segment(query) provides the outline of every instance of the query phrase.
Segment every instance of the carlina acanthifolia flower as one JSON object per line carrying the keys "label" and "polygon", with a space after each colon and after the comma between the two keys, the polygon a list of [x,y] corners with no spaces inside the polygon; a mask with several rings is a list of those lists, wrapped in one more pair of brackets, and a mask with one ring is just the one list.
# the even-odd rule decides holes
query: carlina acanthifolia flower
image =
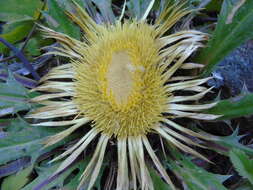
{"label": "carlina acanthifolia flower", "polygon": [[[93,140],[98,139],[96,147],[89,163],[83,172],[78,189],[82,188],[83,184],[87,184],[88,190],[92,188],[99,174],[105,154],[111,145],[110,141],[114,141],[117,146],[117,173],[116,190],[140,189],[145,190],[153,190],[153,184],[148,169],[145,152],[147,152],[150,159],[164,180],[175,190],[173,183],[155,153],[147,136],[153,133],[158,139],[161,137],[181,150],[201,158],[206,158],[189,146],[201,146],[188,137],[192,136],[202,139],[206,137],[176,123],[172,119],[183,117],[204,120],[211,120],[218,117],[200,112],[214,106],[214,104],[195,105],[190,103],[200,99],[212,89],[200,86],[210,78],[198,79],[188,76],[173,76],[178,69],[192,69],[201,67],[201,64],[185,63],[187,59],[197,48],[201,47],[203,42],[207,37],[204,33],[194,30],[184,30],[168,35],[164,35],[176,22],[191,11],[178,4],[166,7],[154,24],[148,24],[146,20],[150,7],[141,19],[118,20],[111,24],[96,24],[86,12],[76,3],[76,14],[69,13],[70,18],[83,29],[84,37],[82,42],[61,33],[56,32],[48,28],[41,27],[46,37],[56,39],[61,45],[53,54],[69,57],[71,62],[54,68],[45,76],[41,79],[41,83],[35,90],[43,93],[31,100],[44,106],[30,113],[27,117],[45,120],[35,125],[50,126],[68,126],[65,130],[50,138],[45,142],[46,146],[56,144],[79,128],[85,127],[90,129],[78,142],[57,157],[53,161],[65,158],[56,172],[60,172],[71,164],[89,145]],[[179,91],[186,95],[179,96],[174,93]],[[194,95],[187,95],[190,90]],[[88,121],[92,124],[87,126]]]}

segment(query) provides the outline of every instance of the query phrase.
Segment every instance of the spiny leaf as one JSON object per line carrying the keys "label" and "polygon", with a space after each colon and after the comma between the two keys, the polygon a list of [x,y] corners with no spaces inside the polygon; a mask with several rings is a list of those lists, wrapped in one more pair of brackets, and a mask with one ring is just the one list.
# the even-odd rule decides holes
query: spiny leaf
{"label": "spiny leaf", "polygon": [[10,22],[16,21],[24,19],[32,19],[36,18],[37,15],[39,10],[42,8],[43,4],[41,0],[22,0],[22,2],[19,0],[3,0],[5,1],[0,1],[0,19],[1,21]]}
{"label": "spiny leaf", "polygon": [[[74,177],[74,174],[72,178],[72,175],[70,181],[69,180],[65,186],[64,184],[64,188],[71,190],[75,190],[78,186],[80,182],[80,178],[83,173],[83,172],[88,164],[90,160],[90,157],[86,157],[85,159],[81,161],[81,164],[78,169],[79,169],[79,171]],[[93,186],[97,187],[98,190],[100,190],[96,185],[96,184]],[[102,176],[102,172],[100,172],[101,174]],[[100,184],[100,182],[98,179],[97,182],[98,180]]]}
{"label": "spiny leaf", "polygon": [[[42,152],[41,148],[43,147],[43,143],[46,139],[49,136],[54,134],[58,131],[54,129],[48,129],[44,127],[32,127],[27,124],[27,126],[20,131],[9,132],[7,136],[5,138],[1,138],[0,141],[0,165],[12,160],[25,156],[29,156],[32,157],[32,160],[36,159]],[[5,153],[8,152],[8,154]]]}
{"label": "spiny leaf", "polygon": [[[35,88],[37,85],[37,81],[34,80],[27,77],[22,76],[18,74],[14,74],[16,73],[13,74],[15,79],[20,83],[26,87],[31,88]],[[4,69],[0,69],[0,79],[6,81],[8,78],[8,71],[7,71]]]}
{"label": "spiny leaf", "polygon": [[0,166],[0,178],[7,176],[8,176],[17,172],[24,168],[25,168],[31,165],[31,161],[30,157],[26,156],[28,157],[23,157],[14,161],[11,162],[2,166]]}
{"label": "spiny leaf", "polygon": [[149,168],[150,175],[152,179],[154,185],[154,189],[157,190],[171,190],[171,187],[162,180],[161,178],[153,168]]}
{"label": "spiny leaf", "polygon": [[[37,19],[39,14],[39,11],[43,8],[43,4],[41,0],[23,0],[22,3],[18,0],[3,0],[5,1],[0,1],[0,21],[4,21],[7,22],[3,27],[3,34],[0,35],[0,37],[12,44],[14,44],[19,41],[25,38],[28,34],[32,27],[33,21]],[[8,48],[7,48],[2,44],[0,44],[0,53],[5,53]]]}
{"label": "spiny leaf", "polygon": [[216,106],[206,111],[208,112],[206,113],[218,115],[222,115],[222,117],[219,117],[218,120],[230,119],[243,116],[249,115],[253,114],[253,93],[251,93],[243,96],[239,96],[229,99],[225,100],[221,100]]}
{"label": "spiny leaf", "polygon": [[29,95],[28,90],[15,80],[13,75],[9,71],[9,77],[5,83],[0,83],[0,116],[2,116],[8,114],[13,114],[21,110],[26,110],[30,108],[32,106],[28,103],[28,99]]}
{"label": "spiny leaf", "polygon": [[55,0],[49,0],[48,3],[48,8],[49,8],[48,12],[43,12],[43,14],[45,17],[47,21],[47,22],[50,26],[50,27],[59,32],[61,32],[70,36],[77,39],[80,39],[80,31],[76,25],[71,21],[65,13],[63,8],[59,6],[58,2]]}
{"label": "spiny leaf", "polygon": [[[133,18],[141,19],[145,13],[152,0],[130,0],[127,4],[127,6]],[[162,2],[161,3],[162,5]]]}
{"label": "spiny leaf", "polygon": [[1,125],[5,128],[4,132],[5,131],[8,133],[15,132],[19,132],[27,128],[29,125],[26,121],[19,117],[15,118],[14,118],[6,120],[5,119],[1,120],[0,121],[0,125],[3,124]]}
{"label": "spiny leaf", "polygon": [[[0,34],[0,37],[4,39],[9,42],[9,43],[14,44],[19,41],[23,39],[28,35],[30,30],[31,30],[33,25],[33,21],[31,20],[25,20],[27,21],[22,21],[15,23],[14,22],[15,26],[17,26],[10,31],[6,33]],[[0,53],[4,53],[8,48],[4,45],[1,42],[0,44]],[[13,24],[13,23],[11,24],[12,26]]]}
{"label": "spiny leaf", "polygon": [[27,168],[18,172],[17,174],[14,174],[4,179],[2,184],[1,187],[2,190],[20,190],[29,180],[29,178],[28,178],[31,172],[32,172],[33,166],[31,166]]}
{"label": "spiny leaf", "polygon": [[242,176],[248,179],[251,183],[253,186],[253,159],[250,159],[246,154],[246,153],[238,149],[233,149],[229,154],[230,159],[238,173]]}
{"label": "spiny leaf", "polygon": [[221,7],[221,2],[218,0],[210,0],[210,1],[205,8],[207,11],[220,11]]}
{"label": "spiny leaf", "polygon": [[40,54],[40,49],[39,40],[37,38],[34,38],[30,39],[27,45],[27,50],[29,53],[29,55],[34,56],[39,56]]}
{"label": "spiny leaf", "polygon": [[115,22],[115,18],[114,14],[112,10],[112,0],[92,0],[97,6],[99,9],[102,15],[105,20],[105,22],[115,23],[113,22]]}
{"label": "spiny leaf", "polygon": [[212,141],[224,147],[228,148],[228,150],[233,150],[231,149],[236,148],[246,152],[251,155],[253,155],[253,149],[250,148],[244,145],[239,142],[242,137],[238,134],[239,132],[239,128],[236,128],[236,129],[231,135],[227,136],[212,136]]}
{"label": "spiny leaf", "polygon": [[251,184],[247,181],[246,181],[242,184],[239,185],[241,186],[235,189],[236,190],[252,190],[253,189],[253,185]]}
{"label": "spiny leaf", "polygon": [[[56,171],[57,167],[59,167],[59,164],[53,164],[55,165],[51,165],[43,167],[39,168],[41,167],[36,168],[37,174],[38,172],[38,177],[33,180],[33,181],[28,184],[23,188],[21,189],[24,190],[29,190],[34,189],[35,185],[36,186],[48,178]],[[51,187],[52,187],[56,184],[54,182]],[[48,187],[50,188],[49,184]]]}
{"label": "spiny leaf", "polygon": [[[57,163],[52,165],[49,165],[42,167],[36,169],[38,173],[38,177],[36,178],[30,183],[23,188],[21,189],[24,190],[32,190],[30,189],[36,190],[34,189],[46,190],[50,189],[53,187],[57,187],[61,189],[63,186],[66,179],[73,171],[77,169],[79,170],[77,174],[77,176],[80,176],[87,164],[86,162],[79,162],[66,170],[66,171],[61,174],[54,179],[53,180],[49,180],[50,178],[57,169],[61,163]],[[76,176],[75,178],[70,180],[71,183],[72,181],[72,180],[76,179]],[[76,189],[77,185],[75,188]]]}
{"label": "spiny leaf", "polygon": [[224,0],[221,11],[219,17],[218,23],[210,41],[208,42],[207,47],[201,51],[198,61],[206,65],[203,75],[209,75],[218,63],[227,55],[234,49],[247,40],[253,38],[253,0],[235,0],[237,1],[229,0]]}
{"label": "spiny leaf", "polygon": [[40,78],[40,77],[37,72],[36,72],[31,64],[20,50],[10,43],[4,39],[2,38],[0,38],[0,42],[2,43],[12,51],[15,55],[22,63],[25,68],[30,71],[33,77],[37,80],[41,79]]}
{"label": "spiny leaf", "polygon": [[175,149],[174,148],[173,155],[177,158],[177,162],[170,160],[169,165],[173,172],[175,172],[178,177],[179,175],[189,190],[208,190],[212,189],[223,190],[227,190],[222,184],[221,180],[221,175],[218,175],[210,173],[192,163],[189,158],[188,158],[184,156]]}

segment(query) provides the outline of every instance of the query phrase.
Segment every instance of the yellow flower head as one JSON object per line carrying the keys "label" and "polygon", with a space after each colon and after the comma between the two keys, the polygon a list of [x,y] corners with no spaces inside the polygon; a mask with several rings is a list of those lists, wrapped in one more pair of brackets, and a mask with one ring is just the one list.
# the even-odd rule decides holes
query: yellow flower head
{"label": "yellow flower head", "polygon": [[[210,90],[202,86],[208,79],[197,79],[187,76],[173,76],[178,69],[192,69],[201,67],[201,65],[192,63],[185,63],[186,59],[198,48],[202,46],[201,41],[205,40],[206,34],[193,30],[185,30],[168,35],[164,35],[179,19],[190,12],[178,5],[167,7],[153,25],[146,23],[146,15],[140,20],[130,19],[123,22],[119,20],[114,24],[96,24],[80,6],[76,5],[76,15],[69,14],[73,21],[79,25],[84,33],[84,41],[78,41],[64,34],[56,32],[50,29],[43,27],[46,37],[58,40],[62,46],[56,49],[55,54],[69,57],[72,62],[53,68],[41,81],[41,85],[34,89],[46,93],[31,100],[46,106],[34,110],[28,117],[33,118],[51,120],[39,123],[36,125],[53,126],[68,126],[70,127],[55,136],[49,138],[46,143],[47,146],[54,144],[69,135],[78,128],[91,121],[90,131],[73,146],[52,161],[58,160],[67,156],[57,171],[61,171],[73,162],[93,140],[99,136],[97,147],[89,164],[81,177],[80,189],[84,183],[88,183],[88,189],[92,188],[99,173],[108,144],[112,137],[116,139],[118,154],[117,190],[124,190],[137,189],[139,184],[142,190],[152,190],[153,186],[144,158],[145,148],[163,179],[174,189],[173,185],[166,171],[155,154],[147,137],[150,132],[161,136],[170,143],[182,150],[204,159],[200,154],[183,143],[200,146],[185,136],[175,130],[200,138],[205,139],[206,137],[179,125],[174,122],[172,118],[185,117],[205,120],[214,119],[218,116],[198,113],[202,110],[211,107],[215,104],[193,105],[183,103],[199,100]],[[193,91],[194,95],[175,96],[176,91]]]}

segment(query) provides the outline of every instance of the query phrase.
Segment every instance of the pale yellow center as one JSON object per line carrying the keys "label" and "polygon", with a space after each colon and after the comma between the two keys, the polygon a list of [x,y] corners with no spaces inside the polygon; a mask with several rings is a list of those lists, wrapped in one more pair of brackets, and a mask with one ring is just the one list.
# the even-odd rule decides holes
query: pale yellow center
{"label": "pale yellow center", "polygon": [[109,65],[107,73],[108,87],[108,92],[112,91],[112,93],[115,98],[117,104],[122,104],[127,102],[128,98],[131,93],[133,87],[133,83],[132,72],[133,65],[130,59],[130,57],[126,52],[120,51],[121,52],[117,52],[113,53],[112,57],[111,62]]}

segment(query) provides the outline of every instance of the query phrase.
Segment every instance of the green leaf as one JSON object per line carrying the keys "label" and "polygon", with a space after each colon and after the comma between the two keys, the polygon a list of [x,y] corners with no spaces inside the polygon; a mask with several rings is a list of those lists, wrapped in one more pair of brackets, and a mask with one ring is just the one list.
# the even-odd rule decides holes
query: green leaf
{"label": "green leaf", "polygon": [[0,19],[1,21],[10,22],[26,19],[33,19],[37,17],[38,15],[39,10],[42,8],[43,4],[41,0],[21,0],[23,1],[17,0],[4,0],[0,1]]}
{"label": "green leaf", "polygon": [[247,40],[251,39],[253,36],[253,0],[224,0],[221,11],[219,16],[218,23],[210,41],[208,43],[206,48],[202,50],[199,57],[197,61],[206,65],[202,75],[209,75],[218,63],[233,50],[241,44]]}
{"label": "green leaf", "polygon": [[179,175],[189,190],[208,190],[212,189],[223,190],[228,190],[222,185],[223,179],[229,176],[223,176],[210,173],[203,169],[197,166],[193,163],[191,162],[189,158],[184,156],[175,149],[173,149],[173,157],[174,155],[177,159],[175,163],[174,159],[169,161],[169,166],[172,170],[173,172],[177,174],[178,177]]}
{"label": "green leaf", "polygon": [[4,137],[0,138],[0,165],[4,164],[10,161],[15,160],[22,157],[29,156],[31,159],[31,163],[33,164],[39,156],[50,151],[55,148],[64,144],[65,144],[71,140],[78,138],[76,134],[71,135],[67,137],[63,140],[49,147],[45,148],[44,145],[45,140],[50,136],[54,135],[63,130],[63,128],[51,128],[43,126],[30,126],[27,122],[20,118],[16,119],[9,120],[1,119],[0,121],[0,125],[4,124],[3,125],[7,135]]}
{"label": "green leaf", "polygon": [[229,155],[230,159],[233,164],[233,165],[239,174],[243,177],[247,178],[251,183],[253,186],[253,159],[250,160],[246,153],[238,149],[233,149],[235,150],[230,151]]}
{"label": "green leaf", "polygon": [[[21,3],[20,0],[3,0],[5,1],[0,1],[0,21],[2,21],[7,22],[7,23],[3,25],[3,34],[0,35],[1,38],[3,38],[10,43],[14,44],[19,41],[20,41],[26,37],[31,29],[33,25],[33,21],[37,19],[39,14],[39,11],[43,8],[43,4],[41,0],[23,0]],[[8,48],[1,43],[0,44],[0,53],[5,53]],[[6,32],[6,28],[8,28],[7,30]]]}
{"label": "green leaf", "polygon": [[[0,165],[12,160],[25,156],[29,156],[32,157],[32,161],[36,159],[44,150],[42,150],[43,144],[43,143],[46,139],[48,136],[53,135],[59,131],[55,129],[49,129],[45,127],[35,127],[29,126],[29,124],[28,123],[26,127],[21,127],[24,128],[20,131],[13,131],[9,132],[7,136],[3,138],[0,139]],[[5,153],[8,152],[8,154]],[[7,126],[10,127],[12,126]]]}
{"label": "green leaf", "polygon": [[55,0],[49,0],[48,3],[48,8],[49,8],[48,12],[43,12],[43,14],[45,17],[50,27],[59,32],[61,32],[70,36],[77,39],[80,39],[80,31],[78,27],[73,23],[65,13],[63,8],[59,6],[58,2]]}
{"label": "green leaf", "polygon": [[[14,23],[8,24],[11,29],[12,30],[8,29],[8,32],[1,34],[0,33],[0,37],[5,39],[7,41],[12,44],[14,44],[19,41],[20,41],[26,37],[32,28],[33,24],[33,21],[29,20],[24,20],[26,21],[19,21]],[[1,42],[0,44],[0,53],[4,53],[8,48],[4,45]],[[4,27],[6,27],[5,25]]]}
{"label": "green leaf", "polygon": [[[80,178],[88,164],[91,158],[89,157],[85,157],[87,158],[83,158],[85,159],[81,161],[81,165],[78,167],[79,171],[78,174],[74,175],[76,176],[73,175],[73,177],[71,176],[70,175],[71,179],[64,187],[65,189],[72,190],[76,190],[80,182]],[[102,172],[100,172],[100,175],[102,175]],[[98,190],[100,189],[97,186]],[[98,181],[98,180],[99,179],[95,180]],[[97,184],[93,185],[96,186],[96,185]],[[102,167],[101,169],[103,169]],[[100,181],[99,182],[100,184]]]}
{"label": "green leaf", "polygon": [[[46,39],[42,37],[38,32],[37,34],[33,35],[33,37],[29,40],[25,49],[25,53],[26,55],[37,56],[41,55],[41,47],[43,47],[51,45],[54,41],[51,39]],[[23,45],[22,43],[21,45]]]}
{"label": "green leaf", "polygon": [[9,76],[6,82],[4,83],[0,83],[0,95],[6,95],[20,97],[27,97],[28,93],[28,89],[26,89],[23,85],[16,81],[12,73],[10,72],[9,71]]}
{"label": "green leaf", "polygon": [[29,124],[24,120],[23,119],[18,117],[19,118],[5,119],[0,120],[0,124],[4,124],[2,125],[5,126],[5,130],[7,133],[10,132],[17,132],[21,131],[26,128]]}
{"label": "green leaf", "polygon": [[235,189],[236,190],[252,190],[253,189],[253,185],[251,184],[247,181],[245,182],[244,183],[240,185],[241,186]]}
{"label": "green leaf", "polygon": [[111,23],[114,23],[115,22],[115,18],[114,14],[112,10],[112,0],[92,0],[97,6],[99,9],[102,15],[106,22],[107,21]]}
{"label": "green leaf", "polygon": [[6,82],[4,83],[0,83],[0,116],[6,115],[9,114],[13,114],[19,111],[24,110],[31,108],[31,106],[28,102],[29,94],[27,89],[23,87],[20,83],[17,82],[11,72],[9,72],[9,76]]}
{"label": "green leaf", "polygon": [[[240,140],[243,136],[241,136],[237,133],[239,133],[239,128],[236,128],[236,129],[231,135],[227,136],[210,136],[212,141],[228,149],[228,150],[232,150],[232,149],[236,148],[248,153],[248,154],[253,155],[253,149],[250,148],[244,145],[239,142]],[[223,153],[224,155],[224,152],[220,152]]]}
{"label": "green leaf", "polygon": [[130,17],[134,18],[141,19],[143,15],[144,15],[152,0],[130,0],[127,4],[127,6],[129,10],[131,15],[133,15]]}
{"label": "green leaf", "polygon": [[[46,183],[45,184],[42,188],[39,189],[44,190],[46,190],[51,189],[51,188],[56,186],[60,188],[60,190],[63,186],[66,179],[73,171],[77,169],[79,170],[77,174],[74,178],[70,180],[70,184],[71,182],[72,184],[73,180],[79,180],[79,178],[83,172],[85,166],[86,167],[87,166],[87,162],[79,162],[66,170],[64,173],[60,174],[57,178],[50,182]],[[36,178],[30,183],[23,188],[21,189],[24,190],[29,190],[33,189],[44,182],[53,175],[61,163],[55,163],[57,164],[49,165],[45,165],[47,166],[37,168],[38,177]],[[75,186],[75,190],[77,187],[78,186]]]}
{"label": "green leaf", "polygon": [[171,188],[168,184],[163,181],[161,177],[157,174],[156,170],[152,168],[149,168],[150,175],[152,179],[154,185],[154,189],[157,190],[171,190]]}
{"label": "green leaf", "polygon": [[18,172],[19,173],[10,176],[4,179],[2,184],[1,187],[2,190],[20,190],[29,180],[29,178],[28,178],[33,169],[33,166],[31,166],[27,168]]}
{"label": "green leaf", "polygon": [[220,11],[221,7],[221,3],[222,4],[220,0],[211,0],[207,5],[205,8],[207,11]]}
{"label": "green leaf", "polygon": [[29,55],[34,56],[39,56],[41,54],[40,51],[40,42],[37,38],[33,38],[31,39],[30,39],[27,45],[26,51],[27,50],[29,54]]}
{"label": "green leaf", "polygon": [[214,107],[206,111],[208,112],[206,113],[218,115],[222,115],[223,116],[217,119],[220,120],[235,118],[243,116],[245,116],[253,114],[253,93],[249,93],[251,94],[241,95],[230,99],[222,100]]}

